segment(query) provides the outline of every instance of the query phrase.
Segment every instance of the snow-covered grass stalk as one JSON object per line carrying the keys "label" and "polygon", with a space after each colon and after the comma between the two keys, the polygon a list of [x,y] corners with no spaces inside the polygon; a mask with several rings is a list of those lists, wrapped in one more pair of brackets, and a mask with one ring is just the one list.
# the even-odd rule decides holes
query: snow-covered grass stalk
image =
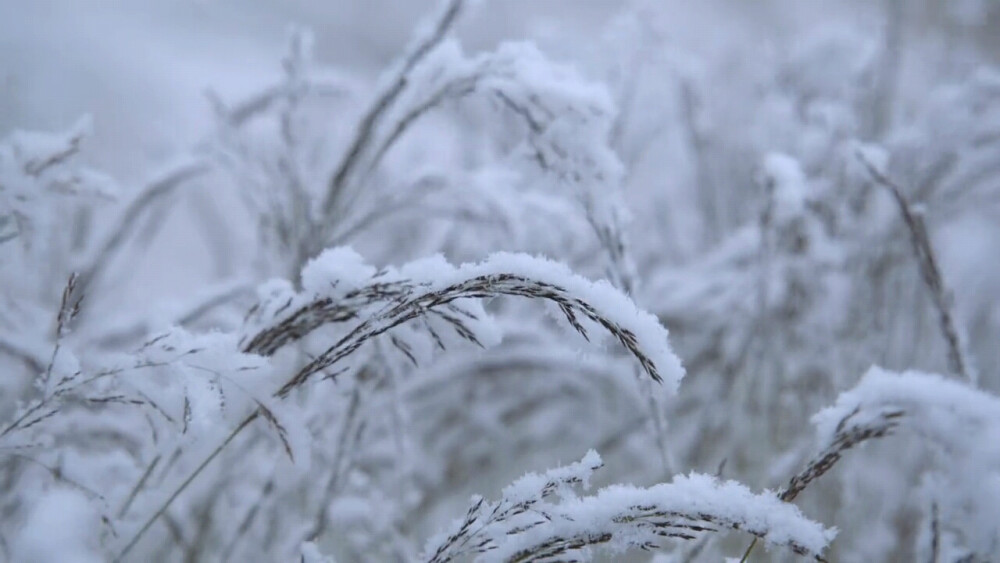
{"label": "snow-covered grass stalk", "polygon": [[1000,430],[1000,398],[959,381],[949,380],[939,375],[910,371],[898,373],[874,367],[865,374],[854,388],[841,393],[834,405],[817,413],[813,418],[821,443],[836,444],[850,428],[889,429],[898,426],[914,430],[929,443],[937,443],[955,455],[981,455],[987,459],[1000,457],[1000,446],[995,442],[980,441]]}
{"label": "snow-covered grass stalk", "polygon": [[[995,508],[996,490],[993,484],[1000,476],[997,467],[1000,451],[995,438],[1000,435],[1000,399],[959,382],[936,375],[915,372],[895,373],[872,367],[854,388],[841,394],[834,405],[819,412],[813,417],[821,450],[800,470],[777,495],[782,501],[792,502],[813,482],[831,470],[847,451],[870,440],[887,436],[900,428],[909,429],[924,440],[923,444],[942,455],[936,464],[937,487],[949,487],[947,491],[931,492],[935,499],[931,504],[932,552],[939,551],[941,502],[949,507],[951,533],[960,537],[956,544],[963,549],[963,556],[987,554],[1000,534]],[[748,547],[743,557],[747,560],[755,542]]]}
{"label": "snow-covered grass stalk", "polygon": [[921,439],[919,445],[930,457],[921,492],[928,497],[927,515],[930,539],[923,551],[939,554],[941,560],[989,560],[995,556],[997,543],[1000,539],[1000,419],[1000,399],[996,395],[979,390],[966,383],[936,375],[911,371],[896,373],[873,367],[853,389],[841,394],[835,404],[814,416],[820,440],[829,442],[839,431],[839,421],[855,413],[851,418],[865,424],[883,419],[889,413],[902,413],[898,430]]}
{"label": "snow-covered grass stalk", "polygon": [[[280,388],[277,394],[283,397],[314,375],[335,365],[368,341],[402,324],[435,315],[448,323],[459,336],[478,345],[483,345],[462,319],[462,311],[448,306],[461,299],[490,299],[501,296],[514,296],[553,302],[573,329],[589,340],[588,323],[603,328],[634,356],[648,376],[658,383],[665,383],[671,392],[675,392],[683,373],[679,359],[669,350],[666,331],[654,317],[640,310],[624,295],[605,282],[593,283],[574,275],[558,263],[523,255],[500,253],[481,263],[452,268],[444,260],[434,259],[415,263],[404,269],[405,276],[419,276],[407,293],[390,292],[379,294],[377,288],[366,294],[388,299],[386,309],[367,319],[305,366]],[[465,312],[464,316],[476,321],[476,315]],[[298,327],[308,333],[308,327]]]}
{"label": "snow-covered grass stalk", "polygon": [[455,522],[450,530],[429,541],[425,549],[427,563],[443,563],[471,556],[477,561],[520,562],[568,560],[589,561],[599,549],[616,555],[631,549],[657,549],[663,540],[693,540],[708,532],[741,531],[759,537],[769,546],[788,548],[797,554],[823,561],[822,552],[837,533],[803,517],[797,508],[784,502],[772,493],[755,494],[734,481],[723,482],[714,477],[696,474],[675,477],[673,481],[646,488],[622,485],[609,486],[592,495],[578,496],[574,488],[588,489],[591,474],[603,465],[600,456],[592,450],[580,462],[551,470],[541,475],[529,473],[504,489],[499,500],[490,502],[481,497],[474,499],[465,517]]}

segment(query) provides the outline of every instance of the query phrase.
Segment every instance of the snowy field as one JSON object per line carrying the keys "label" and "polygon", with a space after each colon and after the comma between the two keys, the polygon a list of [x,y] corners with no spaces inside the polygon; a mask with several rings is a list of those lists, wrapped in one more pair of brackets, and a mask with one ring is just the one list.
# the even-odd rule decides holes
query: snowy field
{"label": "snowy field", "polygon": [[1000,3],[993,0],[704,0],[368,0],[41,0],[0,2],[0,562],[179,561],[693,561],[998,561],[1000,541]]}

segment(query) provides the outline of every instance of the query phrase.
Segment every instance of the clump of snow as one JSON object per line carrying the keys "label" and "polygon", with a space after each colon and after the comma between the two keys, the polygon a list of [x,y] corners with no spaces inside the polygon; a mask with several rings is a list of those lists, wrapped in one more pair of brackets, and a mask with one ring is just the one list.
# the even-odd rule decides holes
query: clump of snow
{"label": "clump of snow", "polygon": [[323,295],[329,294],[332,288],[342,283],[348,289],[357,288],[371,281],[376,272],[375,268],[367,264],[359,254],[349,247],[337,247],[326,250],[317,257],[309,261],[302,271],[301,276],[303,289],[307,292]]}
{"label": "clump of snow", "polygon": [[763,165],[763,172],[769,184],[773,189],[772,197],[775,218],[780,221],[786,221],[792,218],[800,216],[804,210],[808,195],[806,177],[798,161],[789,155],[778,153],[770,153],[765,157]]}
{"label": "clump of snow", "polygon": [[590,489],[590,479],[594,471],[603,466],[603,462],[596,450],[589,450],[581,461],[549,470],[543,474],[533,473],[527,473],[503,489],[503,498],[516,503],[527,501],[535,497],[544,496],[554,493],[565,499],[577,497],[572,488],[577,485],[584,490]]}
{"label": "clump of snow", "polygon": [[819,412],[813,418],[820,440],[826,443],[832,439],[841,420],[855,412],[856,416],[881,412],[888,407],[898,408],[907,415],[906,426],[915,426],[952,447],[963,445],[970,450],[1000,456],[1000,448],[980,448],[974,441],[983,437],[970,433],[973,429],[977,432],[1000,430],[1000,399],[971,387],[962,382],[937,375],[911,371],[896,373],[872,366],[854,388],[841,394],[834,405]]}
{"label": "clump of snow", "polygon": [[[854,147],[857,158],[861,159],[863,165],[867,164],[871,166],[878,172],[884,174],[887,172],[890,156],[887,150],[882,146],[876,144],[857,142]],[[863,179],[870,179],[870,173],[865,169],[861,171]]]}
{"label": "clump of snow", "polygon": [[301,549],[301,555],[302,563],[335,563],[335,557],[324,555],[319,549],[315,542],[303,542]]}
{"label": "clump of snow", "polygon": [[57,488],[45,492],[33,500],[33,507],[24,525],[12,543],[12,560],[24,563],[45,563],[58,561],[65,563],[98,563],[105,560],[100,553],[96,540],[99,536],[100,516],[82,494],[65,488]]}

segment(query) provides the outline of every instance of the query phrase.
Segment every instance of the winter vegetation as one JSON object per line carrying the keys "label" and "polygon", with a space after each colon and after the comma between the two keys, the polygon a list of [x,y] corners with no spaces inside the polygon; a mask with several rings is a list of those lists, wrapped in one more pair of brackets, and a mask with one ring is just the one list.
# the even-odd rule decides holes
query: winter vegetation
{"label": "winter vegetation", "polygon": [[[395,7],[424,14],[415,22],[336,1],[314,13],[348,17],[367,34],[409,34],[376,73],[325,56],[323,26],[290,28],[284,53],[229,65],[249,78],[208,87],[194,140],[123,167],[127,150],[101,144],[103,110],[51,128],[34,126],[55,94],[20,100],[13,86],[0,94],[0,558],[15,562],[180,561],[483,561],[995,561],[1000,553],[1000,98],[1000,4],[989,0],[843,2],[678,2],[548,3],[443,0]],[[27,68],[60,68],[11,21],[21,12],[28,31],[37,8],[0,1],[0,33],[8,36],[0,70],[8,85],[40,78]],[[552,18],[517,34],[495,22],[504,15],[527,22],[539,12]],[[87,21],[108,14],[63,1],[62,9]],[[144,123],[128,130],[136,147],[156,133]]]}

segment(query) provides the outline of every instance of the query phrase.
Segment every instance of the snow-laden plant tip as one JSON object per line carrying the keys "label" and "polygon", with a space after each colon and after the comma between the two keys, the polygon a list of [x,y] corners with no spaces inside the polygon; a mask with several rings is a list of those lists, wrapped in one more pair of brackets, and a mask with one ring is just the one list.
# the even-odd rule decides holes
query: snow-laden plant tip
{"label": "snow-laden plant tip", "polygon": [[[575,64],[556,62],[533,43],[508,43],[468,55],[455,36],[470,5],[449,0],[417,30],[404,51],[372,86],[314,62],[309,33],[293,31],[279,81],[236,103],[209,95],[216,122],[203,139],[136,189],[84,164],[93,125],[87,117],[64,133],[9,132],[0,145],[0,561],[529,561],[757,559],[991,561],[1000,550],[1000,386],[1000,310],[950,267],[946,252],[962,247],[939,233],[997,220],[1000,150],[1000,74],[988,68],[928,79],[947,84],[914,98],[897,70],[904,53],[923,54],[900,32],[904,2],[886,0],[884,42],[823,32],[737,73],[727,61],[681,52],[657,30],[668,13],[652,5],[626,7]],[[165,272],[187,268],[158,255],[168,234],[186,249],[209,248],[210,261],[233,263],[186,296],[138,275],[143,256]],[[202,186],[246,204],[222,219]],[[170,233],[170,212],[199,224],[205,235]]]}

